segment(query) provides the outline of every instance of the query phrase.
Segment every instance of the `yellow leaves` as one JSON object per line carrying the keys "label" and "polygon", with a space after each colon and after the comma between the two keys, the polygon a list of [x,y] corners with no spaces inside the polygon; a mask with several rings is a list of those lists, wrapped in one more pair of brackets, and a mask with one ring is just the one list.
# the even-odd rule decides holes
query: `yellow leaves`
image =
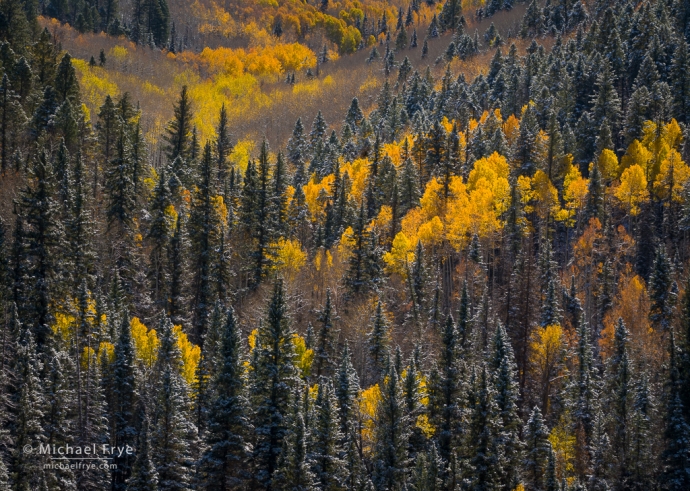
{"label": "yellow leaves", "polygon": [[375,230],[380,233],[384,232],[388,228],[389,228],[393,218],[392,213],[392,208],[387,205],[383,205],[380,210],[376,218],[369,224],[368,229],[370,231]]}
{"label": "yellow leaves", "polygon": [[548,438],[554,452],[558,475],[571,475],[574,470],[573,462],[575,457],[575,450],[576,438],[574,434],[569,431],[568,421],[562,415],[559,419],[558,423],[552,430]]}
{"label": "yellow leaves", "polygon": [[73,315],[67,314],[60,312],[56,312],[54,316],[55,318],[55,322],[52,326],[52,329],[55,334],[60,337],[63,341],[67,341],[73,333],[72,333],[76,319]]}
{"label": "yellow leaves", "polygon": [[225,205],[223,196],[218,195],[211,197],[211,204],[216,216],[217,221],[223,224],[227,224],[227,206]]}
{"label": "yellow leaves", "polygon": [[244,63],[243,61],[244,55],[244,50],[234,50],[230,48],[221,47],[213,49],[206,46],[199,56],[201,62],[205,64],[211,73],[216,73],[221,72],[228,75],[238,76],[244,72]]}
{"label": "yellow leaves", "polygon": [[354,231],[350,225],[343,233],[340,240],[338,247],[338,252],[344,261],[348,259],[350,255],[352,250],[356,244],[356,241],[354,235]]}
{"label": "yellow leaves", "polygon": [[316,66],[316,57],[313,51],[301,44],[297,43],[291,43],[289,44],[279,44],[272,48],[271,55],[277,59],[281,66],[282,71],[295,71],[308,68],[312,68]]}
{"label": "yellow leaves", "polygon": [[475,162],[472,170],[469,175],[467,182],[467,186],[470,191],[485,186],[494,191],[504,188],[503,180],[507,186],[510,167],[505,157],[495,152],[488,157],[479,159]]}
{"label": "yellow leaves", "polygon": [[156,331],[153,329],[148,330],[146,326],[137,317],[133,317],[130,322],[131,333],[134,344],[135,356],[144,366],[151,368],[156,361],[158,349],[160,344]]}
{"label": "yellow leaves", "polygon": [[625,169],[621,177],[621,184],[614,190],[614,194],[626,208],[630,215],[635,216],[640,212],[639,205],[647,199],[649,194],[647,190],[647,181],[643,168],[636,164]]}
{"label": "yellow leaves", "polygon": [[390,157],[393,163],[396,167],[400,166],[402,162],[401,153],[401,144],[393,142],[395,143],[385,143],[383,146],[383,155]]}
{"label": "yellow leaves", "polygon": [[438,216],[434,216],[432,219],[421,225],[418,231],[418,237],[426,247],[440,244],[442,242],[443,238],[444,225]]}
{"label": "yellow leaves", "polygon": [[618,159],[616,155],[612,150],[608,149],[604,149],[600,155],[598,161],[599,170],[600,170],[605,181],[611,181],[617,177],[618,169]]}
{"label": "yellow leaves", "polygon": [[542,170],[537,170],[532,180],[532,196],[536,202],[536,208],[537,213],[541,218],[545,218],[550,213],[556,215],[561,207],[558,198],[558,192],[551,182],[547,175]]}
{"label": "yellow leaves", "polygon": [[114,345],[109,342],[100,342],[98,349],[98,357],[99,361],[103,362],[112,363],[115,357],[114,354]]}
{"label": "yellow leaves", "polygon": [[573,227],[573,218],[577,212],[581,211],[585,207],[588,191],[588,179],[583,178],[577,166],[571,166],[569,171],[565,176],[563,188],[563,197],[565,201],[565,207],[557,212],[555,220],[565,222],[568,227]]}
{"label": "yellow leaves", "polygon": [[128,52],[127,48],[123,46],[117,45],[108,51],[108,57],[115,60],[119,62],[123,62],[127,58]]}
{"label": "yellow leaves", "polygon": [[250,333],[248,337],[248,343],[250,348],[250,352],[254,350],[256,346],[256,341],[258,334],[258,329],[253,329]]}
{"label": "yellow leaves", "polygon": [[434,426],[430,423],[429,418],[427,414],[420,414],[417,418],[415,422],[415,426],[420,429],[426,438],[431,438],[434,434],[435,430]]}
{"label": "yellow leaves", "polygon": [[662,199],[671,199],[677,202],[682,201],[682,193],[685,184],[690,176],[690,167],[683,161],[679,152],[673,149],[671,149],[661,164],[660,169],[653,186],[656,195]]}
{"label": "yellow leaves", "polygon": [[[164,213],[166,225],[168,232],[172,234],[177,222],[178,214],[173,204],[170,204],[165,208]],[[223,217],[227,215],[227,211],[226,213]]]}
{"label": "yellow leaves", "polygon": [[292,280],[304,265],[306,262],[306,254],[303,250],[300,243],[297,239],[286,239],[281,237],[275,245],[276,252],[275,255],[275,270],[280,273],[284,274],[288,279]]}
{"label": "yellow leaves", "polygon": [[312,217],[312,221],[316,221],[325,213],[324,209],[325,203],[319,199],[322,194],[329,195],[334,176],[331,174],[322,179],[320,182],[316,182],[316,176],[314,175],[307,184],[303,186],[305,201]]}
{"label": "yellow leaves", "polygon": [[365,450],[369,453],[373,444],[376,418],[376,412],[382,398],[379,384],[376,384],[360,392],[359,405],[359,409],[363,420],[362,425],[362,438],[365,444]]}
{"label": "yellow leaves", "polygon": [[645,170],[645,174],[649,175],[651,171],[648,167],[653,155],[646,147],[641,144],[639,140],[634,140],[629,146],[621,160],[619,173],[622,173],[626,169],[634,165],[638,165]]}
{"label": "yellow leaves", "polygon": [[192,384],[195,380],[196,372],[200,359],[200,355],[201,351],[199,346],[195,345],[188,340],[187,334],[182,331],[182,327],[176,324],[173,328],[173,332],[176,337],[176,341],[177,345],[180,350],[183,365],[181,374],[188,384]]}
{"label": "yellow leaves", "polygon": [[438,179],[432,178],[427,184],[423,195],[420,200],[421,208],[423,214],[427,220],[439,215],[443,214],[443,185]]}
{"label": "yellow leaves", "polygon": [[80,85],[80,93],[83,100],[93,109],[100,107],[107,95],[114,97],[118,96],[120,92],[118,85],[111,79],[107,71],[99,67],[92,67],[84,60],[73,58],[72,62],[78,77]]}
{"label": "yellow leaves", "polygon": [[303,378],[309,376],[311,372],[311,368],[314,358],[314,349],[307,349],[305,339],[296,333],[293,338],[293,343],[295,348],[296,358],[296,365],[300,370]]}
{"label": "yellow leaves", "polygon": [[237,167],[243,175],[245,172],[252,152],[253,152],[255,145],[253,141],[244,139],[237,142],[234,146],[232,151],[229,156],[229,160],[231,164]]}
{"label": "yellow leaves", "polygon": [[414,260],[414,252],[412,252],[415,247],[402,231],[397,233],[393,241],[391,251],[384,254],[383,259],[386,264],[386,270],[391,274],[399,274],[405,278],[407,275],[408,264]]}
{"label": "yellow leaves", "polygon": [[519,136],[519,120],[515,116],[511,114],[506,120],[503,124],[503,130],[505,135],[508,142],[511,146],[516,142]]}

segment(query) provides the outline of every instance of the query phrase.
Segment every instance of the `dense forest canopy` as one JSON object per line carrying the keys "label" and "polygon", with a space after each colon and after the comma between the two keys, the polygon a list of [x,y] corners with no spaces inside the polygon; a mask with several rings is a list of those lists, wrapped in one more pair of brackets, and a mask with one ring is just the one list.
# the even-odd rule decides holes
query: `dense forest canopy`
{"label": "dense forest canopy", "polygon": [[0,0],[0,490],[21,490],[521,491],[690,490],[690,4],[684,0],[461,0],[396,2],[350,0],[226,2],[163,0]]}

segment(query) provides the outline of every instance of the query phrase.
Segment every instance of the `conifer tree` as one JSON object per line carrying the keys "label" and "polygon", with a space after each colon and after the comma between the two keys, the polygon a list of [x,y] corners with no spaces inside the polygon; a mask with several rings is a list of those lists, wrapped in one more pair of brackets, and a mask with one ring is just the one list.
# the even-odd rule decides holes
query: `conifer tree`
{"label": "conifer tree", "polygon": [[315,402],[313,426],[310,437],[309,453],[315,480],[320,489],[329,490],[341,489],[345,476],[344,469],[344,463],[341,457],[343,450],[341,446],[343,436],[340,432],[340,423],[337,410],[337,402],[331,382],[321,377]]}
{"label": "conifer tree", "polygon": [[42,369],[42,364],[38,358],[33,335],[27,327],[23,327],[17,354],[17,364],[18,390],[15,401],[16,409],[15,451],[12,478],[14,489],[22,491],[31,491],[45,484],[45,476],[42,466],[41,459],[24,450],[27,446],[34,447],[45,442],[45,436],[42,424],[45,400],[41,390],[41,382],[39,376]]}
{"label": "conifer tree", "polygon": [[336,374],[334,378],[334,385],[335,395],[338,401],[338,412],[340,420],[340,430],[343,437],[349,439],[354,430],[356,410],[356,403],[360,388],[359,379],[351,361],[351,357],[348,344],[346,343],[342,353],[342,358]]}
{"label": "conifer tree", "polygon": [[194,296],[193,300],[195,333],[196,339],[200,340],[214,301],[212,292],[211,275],[212,266],[215,259],[215,250],[217,246],[218,218],[214,205],[215,189],[213,177],[213,166],[211,146],[208,142],[204,149],[204,154],[201,162],[200,177],[192,206],[191,233],[192,245],[196,261],[193,267],[194,281]]}
{"label": "conifer tree", "polygon": [[[174,107],[174,119],[168,124],[166,141],[168,145],[167,150],[167,155],[170,162],[174,161],[178,156],[185,160],[190,160],[192,148],[191,145],[193,109],[189,96],[187,86],[183,86],[178,100]],[[155,4],[158,0],[148,0],[150,2]]]}
{"label": "conifer tree", "polygon": [[292,339],[293,335],[287,310],[284,287],[282,281],[278,280],[275,284],[264,322],[259,327],[256,337],[255,355],[252,360],[251,401],[254,408],[255,445],[253,456],[255,479],[261,486],[270,487],[286,432],[286,418],[288,414],[291,392],[297,382],[297,369],[294,363],[295,353]]}
{"label": "conifer tree", "polygon": [[409,458],[407,452],[407,440],[409,436],[409,427],[404,406],[401,382],[393,364],[389,364],[381,391],[381,399],[376,409],[377,421],[373,460],[373,481],[377,490],[399,489],[404,487],[408,479]]}
{"label": "conifer tree", "polygon": [[670,290],[672,278],[671,277],[671,266],[663,246],[657,248],[652,268],[650,280],[650,297],[651,303],[649,317],[652,324],[655,328],[665,330],[669,329],[672,312],[672,300]]}
{"label": "conifer tree", "polygon": [[549,431],[545,424],[540,409],[535,406],[525,427],[523,432],[526,449],[524,462],[525,478],[525,482],[533,489],[541,489],[545,483],[545,478],[551,446],[548,440]]}
{"label": "conifer tree", "polygon": [[26,273],[27,277],[31,277],[33,286],[23,307],[30,313],[26,321],[31,323],[35,332],[35,340],[40,352],[53,334],[50,328],[52,315],[51,306],[56,292],[59,272],[59,257],[64,238],[64,231],[58,216],[58,205],[55,201],[54,193],[55,185],[54,176],[45,152],[41,151],[34,161],[31,171],[31,179],[21,195],[21,205],[25,211],[25,220],[26,228],[23,232],[26,245],[26,257],[28,261]]}
{"label": "conifer tree", "polygon": [[473,470],[472,479],[472,486],[476,489],[490,489],[498,486],[500,482],[500,472],[499,451],[497,447],[498,421],[498,409],[495,399],[495,393],[489,379],[486,366],[483,366],[470,398],[470,417],[466,446],[471,456],[470,461]]}
{"label": "conifer tree", "polygon": [[372,319],[372,328],[367,341],[369,353],[369,375],[368,380],[372,383],[378,383],[385,368],[385,359],[388,347],[388,323],[383,309],[382,302],[378,301],[375,313]]}
{"label": "conifer tree", "polygon": [[153,459],[158,477],[158,486],[159,490],[182,491],[188,489],[190,481],[190,438],[196,431],[189,418],[186,383],[181,375],[182,356],[178,346],[172,324],[168,318],[162,318],[160,326],[161,339],[157,360],[159,374],[157,382],[157,392],[155,398],[155,425],[151,439],[151,445],[154,452]]}
{"label": "conifer tree", "polygon": [[299,402],[300,396],[298,391],[294,397],[293,412],[290,417],[289,430],[284,440],[278,467],[275,474],[275,489],[288,489],[296,491],[311,491],[316,489],[315,477],[310,468],[307,458],[307,444],[308,432],[306,427],[302,410],[302,406]]}
{"label": "conifer tree", "polygon": [[674,332],[671,328],[670,335],[670,352],[668,385],[666,394],[665,445],[662,456],[665,465],[661,479],[667,489],[681,490],[690,486],[690,476],[687,470],[690,466],[690,427],[683,416],[684,410],[680,392],[677,352]]}
{"label": "conifer tree", "polygon": [[460,370],[460,362],[458,358],[458,347],[457,330],[453,318],[449,314],[442,329],[442,348],[440,352],[437,383],[430,386],[433,411],[435,415],[438,436],[439,454],[445,461],[449,461],[453,450],[457,443],[456,438],[460,417],[459,396],[461,391]]}
{"label": "conifer tree", "polygon": [[326,295],[326,301],[323,309],[319,314],[319,320],[321,327],[318,332],[313,365],[312,374],[316,376],[318,381],[321,376],[331,376],[335,367],[335,362],[333,358],[335,350],[334,341],[334,337],[335,333],[333,324],[336,317],[331,301],[331,290],[327,288]]}
{"label": "conifer tree", "polygon": [[[133,448],[136,443],[135,416],[134,411],[138,397],[135,379],[134,348],[131,333],[129,314],[125,312],[121,322],[118,340],[114,350],[114,358],[112,370],[111,393],[111,399],[109,406],[112,447],[122,447],[129,445]],[[132,455],[125,453],[116,457],[111,461],[118,466],[112,473],[112,489],[118,491],[126,489],[126,481],[130,477],[133,460]]]}
{"label": "conifer tree", "polygon": [[127,483],[127,489],[134,491],[158,491],[158,476],[152,461],[151,449],[151,445],[149,437],[149,422],[148,417],[144,415],[138,435],[136,451],[136,457],[132,469],[132,474]]}
{"label": "conifer tree", "polygon": [[206,440],[208,447],[199,464],[202,470],[203,489],[209,490],[228,491],[237,487],[248,477],[244,467],[251,452],[251,446],[248,441],[248,432],[251,428],[248,416],[249,405],[245,394],[240,332],[234,312],[230,309],[223,329],[220,350],[218,354],[219,369],[211,382],[212,388],[211,392],[215,397],[208,414],[208,434]]}

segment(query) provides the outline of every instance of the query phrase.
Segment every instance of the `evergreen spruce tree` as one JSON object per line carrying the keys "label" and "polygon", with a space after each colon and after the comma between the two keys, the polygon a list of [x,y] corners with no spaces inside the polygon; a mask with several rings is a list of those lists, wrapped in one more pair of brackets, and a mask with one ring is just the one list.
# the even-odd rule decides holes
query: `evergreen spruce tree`
{"label": "evergreen spruce tree", "polygon": [[294,362],[295,354],[290,323],[282,280],[275,283],[272,296],[267,309],[265,321],[260,325],[256,337],[255,354],[251,362],[252,374],[250,400],[254,408],[255,444],[253,458],[254,466],[254,478],[260,486],[270,487],[287,430],[286,421],[288,414],[291,392],[297,382],[297,369]]}
{"label": "evergreen spruce tree", "polygon": [[487,367],[483,366],[470,398],[469,430],[466,435],[467,439],[465,444],[470,456],[470,464],[473,470],[471,478],[473,489],[491,489],[499,486],[501,472],[497,445],[498,425],[498,409],[495,399],[495,393],[489,378]]}
{"label": "evergreen spruce tree", "polygon": [[342,353],[342,358],[336,374],[334,378],[334,387],[335,393],[338,403],[338,410],[340,425],[340,431],[344,438],[350,439],[355,428],[356,421],[355,417],[356,403],[360,388],[359,379],[355,370],[352,364],[349,347],[346,343]]}
{"label": "evergreen spruce tree", "polygon": [[206,440],[208,449],[204,454],[199,465],[202,470],[202,488],[208,490],[228,491],[239,487],[247,478],[246,464],[251,452],[251,446],[248,441],[248,431],[252,430],[248,416],[249,404],[245,394],[240,332],[234,312],[231,308],[228,312],[222,335],[220,350],[218,354],[219,369],[211,382],[212,388],[211,393],[215,395],[215,399],[211,405],[208,416],[208,432]]}
{"label": "evergreen spruce tree", "polygon": [[440,456],[447,462],[450,460],[452,452],[457,445],[458,425],[461,417],[460,396],[462,390],[460,376],[460,361],[458,355],[458,341],[457,330],[452,316],[448,316],[442,328],[442,348],[440,352],[437,383],[430,386],[433,416],[436,421],[432,420],[437,428],[437,438]]}
{"label": "evergreen spruce tree", "polygon": [[[134,411],[138,397],[135,379],[134,348],[131,332],[129,315],[125,312],[121,322],[117,344],[115,345],[110,388],[111,398],[109,409],[111,429],[111,447],[124,447],[128,445],[133,448],[136,444],[136,418]],[[127,453],[122,453],[122,455],[114,456],[112,462],[118,466],[112,473],[112,490],[117,491],[128,489],[126,483],[131,474],[131,467],[133,463],[133,456]]]}
{"label": "evergreen spruce tree", "polygon": [[335,367],[335,362],[333,358],[335,350],[334,341],[335,343],[334,335],[336,334],[333,324],[337,317],[334,311],[331,301],[331,291],[327,288],[326,295],[326,301],[323,309],[319,314],[319,320],[321,327],[317,335],[312,374],[316,376],[317,380],[322,376],[331,376]]}
{"label": "evergreen spruce tree", "polygon": [[23,449],[30,447],[36,447],[46,441],[42,422],[44,415],[45,399],[41,389],[41,383],[39,375],[43,367],[37,355],[36,346],[33,335],[27,327],[23,327],[17,354],[17,385],[19,389],[15,396],[16,414],[15,444],[13,472],[11,476],[14,488],[20,491],[30,491],[41,488],[45,484],[45,476],[41,459]]}
{"label": "evergreen spruce tree", "polygon": [[385,368],[385,364],[388,347],[388,323],[383,309],[382,302],[378,301],[375,313],[372,319],[372,329],[367,340],[369,355],[369,367],[367,380],[371,383],[376,383],[380,380]]}
{"label": "evergreen spruce tree", "polygon": [[[168,125],[166,139],[168,146],[166,151],[169,161],[174,161],[178,156],[185,160],[190,160],[192,148],[191,145],[193,109],[188,92],[187,86],[183,86],[178,100],[174,107],[174,117]],[[157,3],[158,0],[147,0],[151,3]]]}
{"label": "evergreen spruce tree", "polygon": [[158,477],[158,486],[159,490],[182,491],[188,489],[190,481],[190,437],[197,430],[190,421],[186,382],[181,376],[182,358],[171,321],[163,317],[160,324],[161,339],[157,359],[158,374],[155,401],[155,425],[151,439],[151,445],[154,452],[153,459]]}
{"label": "evergreen spruce tree", "polygon": [[525,444],[524,474],[525,482],[533,489],[542,489],[545,483],[549,457],[551,450],[551,445],[548,440],[549,431],[545,424],[540,409],[535,406],[525,427],[523,432]]}
{"label": "evergreen spruce tree", "polygon": [[345,477],[345,470],[344,463],[341,457],[343,450],[341,446],[343,435],[340,431],[340,423],[338,415],[338,406],[332,383],[321,377],[315,402],[313,426],[310,437],[310,445],[308,450],[315,480],[319,488],[325,490],[337,490],[342,488]]}
{"label": "evergreen spruce tree", "polygon": [[134,491],[158,491],[158,475],[152,461],[151,446],[149,435],[149,422],[148,417],[144,415],[138,435],[136,450],[136,457],[132,469],[132,474],[127,483],[127,489]]}
{"label": "evergreen spruce tree", "polygon": [[51,306],[56,292],[60,272],[59,261],[64,239],[64,230],[58,217],[59,209],[54,197],[55,181],[51,166],[44,151],[41,151],[35,159],[30,173],[31,179],[21,194],[21,205],[24,209],[26,227],[23,231],[27,261],[25,274],[32,279],[32,285],[25,303],[20,306],[30,314],[24,321],[33,325],[36,343],[40,352],[49,341],[53,331],[49,327],[52,322]]}
{"label": "evergreen spruce tree", "polygon": [[307,445],[308,433],[302,411],[302,406],[299,402],[300,397],[299,390],[294,397],[295,401],[289,423],[289,429],[284,440],[278,467],[275,473],[274,489],[287,489],[295,491],[311,491],[316,489],[316,479],[309,466],[307,455]]}
{"label": "evergreen spruce tree", "polygon": [[666,411],[664,441],[665,445],[662,455],[664,466],[661,479],[666,489],[680,490],[690,486],[690,475],[687,471],[690,467],[690,427],[683,416],[684,410],[680,392],[678,364],[678,356],[673,328],[670,332],[670,352],[668,385],[666,393]]}
{"label": "evergreen spruce tree", "polygon": [[660,245],[657,249],[652,267],[650,281],[650,297],[651,303],[649,317],[652,324],[656,329],[668,330],[670,326],[672,313],[672,300],[670,290],[672,280],[671,275],[671,265],[664,248]]}
{"label": "evergreen spruce tree", "polygon": [[408,478],[409,458],[407,452],[407,440],[409,436],[409,428],[403,400],[401,381],[393,365],[389,364],[381,392],[381,399],[376,410],[377,420],[373,459],[373,481],[377,490],[401,489],[406,485]]}

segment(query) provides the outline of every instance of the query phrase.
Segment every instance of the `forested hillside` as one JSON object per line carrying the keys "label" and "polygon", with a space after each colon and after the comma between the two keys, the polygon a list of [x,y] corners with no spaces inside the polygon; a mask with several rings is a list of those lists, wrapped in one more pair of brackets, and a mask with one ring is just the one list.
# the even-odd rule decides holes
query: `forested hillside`
{"label": "forested hillside", "polygon": [[508,491],[690,490],[690,4],[685,0],[412,1],[354,0],[226,2],[163,0],[0,0],[0,490]]}

